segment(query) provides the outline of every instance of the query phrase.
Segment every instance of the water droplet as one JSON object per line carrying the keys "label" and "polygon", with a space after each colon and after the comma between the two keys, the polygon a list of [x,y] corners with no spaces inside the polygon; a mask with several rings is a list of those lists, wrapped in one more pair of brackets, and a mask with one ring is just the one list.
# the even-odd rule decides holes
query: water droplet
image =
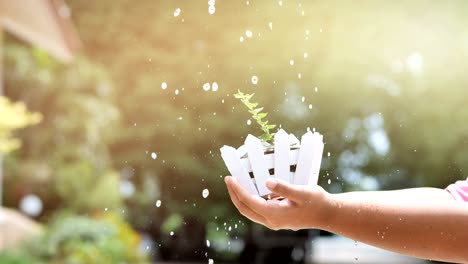
{"label": "water droplet", "polygon": [[216,9],[214,5],[210,5],[208,8],[208,12],[211,16],[212,15],[215,13]]}
{"label": "water droplet", "polygon": [[309,104],[308,108],[309,106],[309,109],[311,109],[313,108],[312,104]]}
{"label": "water droplet", "polygon": [[104,210],[105,211],[107,212],[108,210],[107,206]]}
{"label": "water droplet", "polygon": [[231,231],[232,229],[232,227],[230,225],[228,228],[228,231]]}
{"label": "water droplet", "polygon": [[282,1],[278,1],[278,5],[281,6],[283,5],[283,2]]}
{"label": "water droplet", "polygon": [[250,30],[246,30],[245,33],[246,37],[251,38],[253,35],[252,31]]}
{"label": "water droplet", "polygon": [[272,30],[272,26],[273,26],[272,22],[269,22],[268,27],[269,25],[270,30]]}
{"label": "water droplet", "polygon": [[172,230],[170,233],[170,236],[173,236],[174,234],[174,232]]}
{"label": "water droplet", "polygon": [[330,186],[331,183],[331,179],[328,179],[328,183]]}
{"label": "water droplet", "polygon": [[154,159],[158,158],[157,157],[157,154],[154,152],[151,153],[151,158]]}
{"label": "water droplet", "polygon": [[175,95],[178,95],[179,94],[179,90],[177,88],[175,91]]}
{"label": "water droplet", "polygon": [[214,92],[218,91],[218,87],[219,89],[217,82],[213,82],[211,88],[212,86],[212,91]]}
{"label": "water droplet", "polygon": [[315,89],[315,92],[318,92],[318,87],[316,85],[314,89]]}
{"label": "water droplet", "polygon": [[209,83],[205,83],[204,85],[203,83],[203,90],[205,91],[209,91],[210,89],[211,88]]}
{"label": "water droplet", "polygon": [[244,41],[244,37],[242,36],[240,36],[240,42],[243,42]]}
{"label": "water droplet", "polygon": [[302,96],[301,101],[304,102],[305,102],[305,96]]}
{"label": "water droplet", "polygon": [[305,57],[303,58],[308,58],[308,53],[306,51],[303,56]]}
{"label": "water droplet", "polygon": [[206,240],[206,243],[207,247],[210,247],[210,241],[208,240]]}
{"label": "water droplet", "polygon": [[160,201],[162,200],[157,200],[155,204],[155,206],[159,208],[160,207],[162,202]]}
{"label": "water droplet", "polygon": [[167,89],[167,83],[166,82],[162,82],[161,87],[163,90]]}
{"label": "water droplet", "polygon": [[302,78],[302,74],[300,73],[298,73],[298,79],[301,79]]}
{"label": "water droplet", "polygon": [[203,198],[207,198],[209,195],[209,190],[208,189],[204,189],[202,192],[202,194]]}
{"label": "water droplet", "polygon": [[331,153],[329,151],[327,155],[328,155],[329,158],[331,155]]}
{"label": "water droplet", "polygon": [[252,84],[257,85],[258,81],[258,77],[254,75],[254,76],[251,77],[251,80]]}
{"label": "water droplet", "polygon": [[291,60],[289,62],[292,67],[294,64],[295,63],[293,59],[289,59]]}
{"label": "water droplet", "polygon": [[249,125],[250,126],[252,122],[249,118],[247,121],[247,125]]}
{"label": "water droplet", "polygon": [[174,12],[174,17],[176,17],[180,15],[181,11],[181,9],[180,8],[176,8]]}

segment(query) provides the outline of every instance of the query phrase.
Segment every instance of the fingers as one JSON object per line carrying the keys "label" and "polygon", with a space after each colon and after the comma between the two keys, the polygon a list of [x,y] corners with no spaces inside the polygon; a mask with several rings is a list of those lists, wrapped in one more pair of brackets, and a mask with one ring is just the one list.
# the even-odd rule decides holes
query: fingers
{"label": "fingers", "polygon": [[237,195],[233,189],[232,186],[233,179],[229,176],[228,175],[225,179],[225,180],[230,197],[233,203],[242,215],[243,215],[252,221],[262,224],[266,224],[267,220],[262,216],[255,212],[249,208],[242,202],[239,199]]}
{"label": "fingers", "polygon": [[277,179],[268,179],[266,183],[267,188],[276,194],[284,197],[295,202],[302,202],[306,196],[307,195],[307,191],[305,190],[303,186],[296,186]]}
{"label": "fingers", "polygon": [[236,194],[239,201],[243,203],[253,211],[258,214],[261,215],[265,215],[266,212],[268,212],[268,206],[265,200],[259,196],[250,194],[246,189],[241,186],[239,182],[235,178],[231,177],[226,177],[225,179],[227,184],[230,186],[232,191]]}

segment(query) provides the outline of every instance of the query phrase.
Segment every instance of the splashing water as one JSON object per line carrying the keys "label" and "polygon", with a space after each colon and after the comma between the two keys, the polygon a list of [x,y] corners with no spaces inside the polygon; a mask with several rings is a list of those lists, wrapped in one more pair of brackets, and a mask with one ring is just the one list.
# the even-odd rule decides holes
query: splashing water
{"label": "splashing water", "polygon": [[211,87],[209,83],[207,83],[203,84],[203,87],[202,87],[204,91],[208,91],[212,88]]}
{"label": "splashing water", "polygon": [[180,15],[181,11],[181,9],[180,8],[176,8],[174,12],[174,17],[178,17]]}
{"label": "splashing water", "polygon": [[202,192],[202,197],[206,199],[209,195],[209,190],[208,189],[204,189]]}
{"label": "splashing water", "polygon": [[208,3],[209,7],[208,5],[208,12],[211,16],[212,15],[214,14],[216,10],[215,5],[215,0],[209,0]]}
{"label": "splashing water", "polygon": [[213,92],[214,92],[218,91],[218,87],[219,89],[217,82],[213,82],[211,88]]}
{"label": "splashing water", "polygon": [[252,76],[251,79],[252,84],[257,85],[258,83],[258,77],[256,76]]}

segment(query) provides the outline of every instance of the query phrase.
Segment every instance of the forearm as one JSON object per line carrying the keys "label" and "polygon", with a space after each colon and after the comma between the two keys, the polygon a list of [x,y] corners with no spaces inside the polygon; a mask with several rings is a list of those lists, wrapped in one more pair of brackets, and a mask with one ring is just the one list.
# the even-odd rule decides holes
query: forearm
{"label": "forearm", "polygon": [[356,192],[330,195],[331,201],[327,219],[322,225],[323,229],[366,243],[397,252],[422,258],[461,262],[468,262],[468,253],[465,248],[468,243],[468,206],[454,201],[444,190],[425,188],[423,189],[412,189],[400,191],[378,192]]}

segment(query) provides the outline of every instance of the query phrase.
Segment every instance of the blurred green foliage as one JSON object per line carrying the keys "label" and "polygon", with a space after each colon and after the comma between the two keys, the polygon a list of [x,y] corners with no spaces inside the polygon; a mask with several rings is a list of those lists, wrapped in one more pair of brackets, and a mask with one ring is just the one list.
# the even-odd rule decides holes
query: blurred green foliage
{"label": "blurred green foliage", "polygon": [[39,123],[42,118],[40,114],[36,113],[31,113],[27,111],[26,106],[22,103],[12,103],[8,98],[4,97],[0,97],[0,153],[5,154],[14,150],[20,147],[21,141],[17,138],[12,137],[12,134],[15,130],[23,128],[29,125],[35,124]]}
{"label": "blurred green foliage", "polygon": [[[83,58],[78,58],[72,66],[64,67],[39,50],[30,50],[16,44],[7,44],[6,49],[6,94],[14,100],[22,101],[35,111],[40,112],[43,116],[43,121],[33,129],[24,129],[16,135],[24,142],[22,148],[8,156],[6,163],[5,195],[7,204],[16,203],[25,193],[36,192],[45,202],[46,208],[67,208],[79,213],[88,213],[105,208],[118,208],[122,206],[119,189],[120,179],[112,167],[107,145],[111,134],[108,128],[118,121],[118,111],[110,100],[110,82],[103,69]],[[54,211],[46,210],[46,214]]]}
{"label": "blurred green foliage", "polygon": [[[85,1],[69,0],[73,18],[85,48],[74,64],[67,66],[61,65],[36,50],[26,49],[11,37],[7,38],[6,61],[6,93],[11,99],[24,101],[30,109],[43,113],[44,122],[17,135],[25,144],[7,160],[7,202],[13,206],[24,193],[35,191],[43,197],[49,212],[63,205],[81,211],[93,211],[103,207],[119,207],[116,173],[134,184],[135,193],[126,199],[129,219],[139,228],[158,229],[163,220],[171,215],[192,215],[203,221],[237,221],[240,217],[229,202],[222,178],[227,172],[218,152],[221,145],[239,146],[248,133],[260,133],[260,129],[245,123],[250,117],[233,95],[238,89],[256,94],[256,100],[269,111],[268,120],[299,136],[309,127],[322,133],[326,142],[320,182],[327,189],[334,192],[362,189],[384,189],[423,186],[443,187],[458,179],[466,178],[468,167],[468,125],[466,60],[468,61],[466,1],[366,1],[354,2],[332,1],[283,1],[281,6],[275,1],[217,1],[215,15],[208,14],[206,1]],[[202,86],[215,83],[218,88],[205,91]],[[211,192],[205,200],[201,194],[206,187]],[[154,207],[156,198],[163,200],[161,208]],[[180,16],[173,16],[176,8],[181,8]],[[252,37],[246,36],[246,30],[252,31]],[[250,81],[256,75],[259,83]]]}
{"label": "blurred green foliage", "polygon": [[124,222],[116,215],[110,213],[98,216],[94,218],[64,214],[60,214],[52,220],[47,230],[41,235],[26,242],[24,246],[15,252],[8,252],[0,254],[0,261],[7,264],[24,263],[97,263],[149,263],[148,259],[139,250],[139,236],[129,225]]}

